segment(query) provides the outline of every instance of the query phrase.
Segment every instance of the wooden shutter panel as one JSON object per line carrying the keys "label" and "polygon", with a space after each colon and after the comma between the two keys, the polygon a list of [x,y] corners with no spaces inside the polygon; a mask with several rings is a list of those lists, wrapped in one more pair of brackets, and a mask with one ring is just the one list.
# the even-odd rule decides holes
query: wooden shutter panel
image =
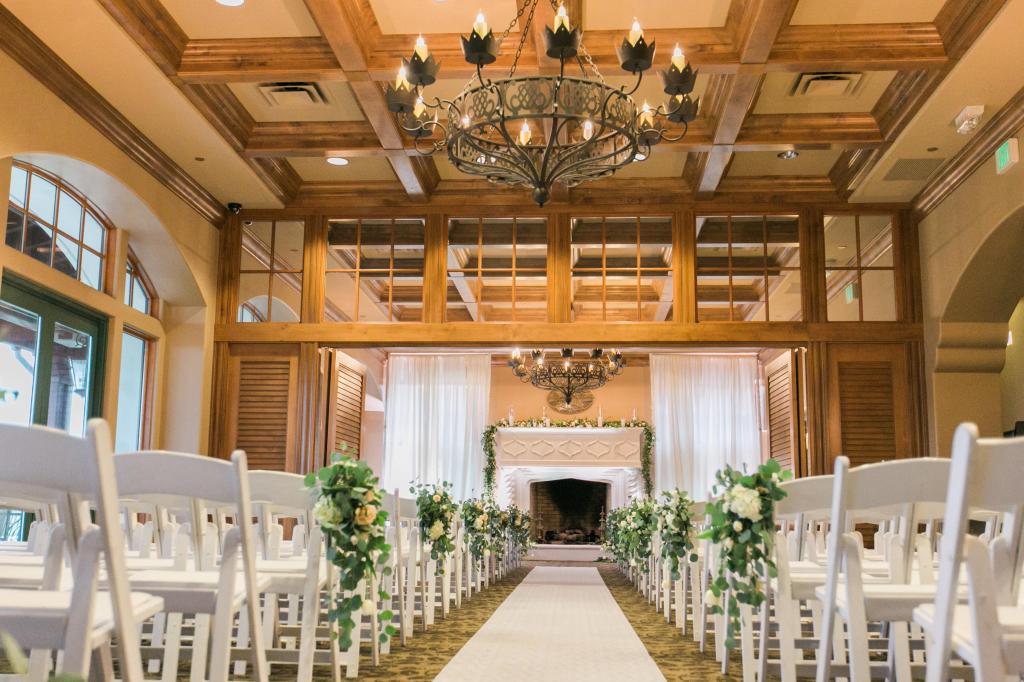
{"label": "wooden shutter panel", "polygon": [[852,466],[892,459],[914,456],[910,446],[909,422],[910,412],[906,349],[902,344],[865,344],[861,345],[837,344],[829,347],[829,444],[832,458],[841,454],[849,458]]}
{"label": "wooden shutter panel", "polygon": [[297,348],[289,346],[234,345],[231,349],[231,373],[230,402],[225,408],[228,413],[228,437],[219,454],[225,457],[234,449],[243,449],[247,455],[249,468],[255,470],[295,471],[294,446],[297,367]]}
{"label": "wooden shutter panel", "polygon": [[794,376],[790,351],[766,364],[765,373],[767,388],[767,405],[769,436],[769,457],[776,460],[784,470],[794,471],[795,425],[795,395]]}
{"label": "wooden shutter panel", "polygon": [[343,445],[347,446],[347,455],[359,459],[361,452],[361,426],[364,395],[364,379],[363,374],[340,362],[337,364],[334,415],[333,438],[334,451],[341,451]]}

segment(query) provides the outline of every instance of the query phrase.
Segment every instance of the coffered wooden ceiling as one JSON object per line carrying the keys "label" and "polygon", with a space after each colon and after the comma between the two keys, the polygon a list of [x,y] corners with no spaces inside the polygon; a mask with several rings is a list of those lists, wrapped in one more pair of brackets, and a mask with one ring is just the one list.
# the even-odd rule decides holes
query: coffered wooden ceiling
{"label": "coffered wooden ceiling", "polygon": [[[405,195],[414,203],[491,187],[456,172],[444,158],[420,158],[384,104],[383,87],[422,30],[433,54],[442,62],[442,80],[431,90],[451,96],[459,91],[471,74],[458,44],[480,8],[498,33],[516,17],[517,0],[252,0],[239,7],[225,7],[212,0],[83,0],[70,11],[63,0],[0,0],[2,4],[114,105],[132,108],[126,115],[222,201],[242,200],[252,207],[339,205],[378,194]],[[891,162],[893,144],[1005,5],[1021,5],[1022,0],[638,0],[566,0],[571,17],[585,27],[585,42],[608,81],[625,83],[613,51],[635,15],[658,43],[660,66],[676,42],[699,71],[700,115],[681,142],[660,145],[650,159],[600,183],[600,190],[632,191],[655,178],[676,194],[708,199],[749,187],[820,201],[844,200],[868,180],[880,161]],[[187,140],[195,151],[183,150],[180,130],[160,132],[150,102],[173,109],[168,93],[174,91],[216,133],[217,145],[194,133]],[[129,55],[124,40],[91,45],[93,57],[61,45],[93,6],[138,49]],[[529,39],[517,73],[549,72],[553,65],[539,50],[539,33]],[[143,56],[150,71],[132,66],[136,106],[118,101],[119,68]],[[655,104],[663,100],[655,74],[636,95]],[[887,194],[885,200],[909,201],[923,183]],[[555,199],[585,202],[595,195],[582,187]],[[535,23],[550,23],[554,10],[542,0]],[[216,172],[194,164],[187,156],[214,157]],[[509,66],[514,46],[506,44],[495,68]],[[328,166],[327,155],[346,156],[349,166]],[[801,155],[792,161],[779,160],[778,152],[793,149]],[[290,83],[277,103],[268,89]],[[940,111],[934,117],[944,122],[957,112]],[[193,123],[182,113],[180,126]],[[509,41],[520,38],[514,26]]]}

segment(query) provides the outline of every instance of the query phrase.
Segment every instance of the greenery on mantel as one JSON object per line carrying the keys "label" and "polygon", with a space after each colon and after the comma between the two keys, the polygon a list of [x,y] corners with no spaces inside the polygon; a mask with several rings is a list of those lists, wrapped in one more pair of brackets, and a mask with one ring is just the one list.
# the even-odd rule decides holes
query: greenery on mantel
{"label": "greenery on mantel", "polygon": [[643,478],[645,494],[650,498],[653,490],[652,471],[651,473],[654,438],[654,432],[649,423],[643,420],[604,420],[600,425],[596,419],[576,418],[569,420],[548,421],[544,419],[534,418],[510,421],[507,417],[490,425],[483,431],[482,444],[485,456],[484,483],[486,497],[493,498],[496,482],[496,448],[495,444],[497,431],[501,428],[637,428],[643,429],[643,440],[641,452],[641,473]]}

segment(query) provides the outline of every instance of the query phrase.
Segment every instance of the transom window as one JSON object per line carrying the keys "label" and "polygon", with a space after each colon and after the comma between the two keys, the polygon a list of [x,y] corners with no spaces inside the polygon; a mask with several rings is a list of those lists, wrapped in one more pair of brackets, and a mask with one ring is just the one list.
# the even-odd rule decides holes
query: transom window
{"label": "transom window", "polygon": [[61,180],[27,164],[16,163],[12,169],[5,239],[6,245],[18,250],[43,263],[78,280],[94,289],[102,291],[104,287],[104,266],[107,249],[109,226],[99,212],[79,193]]}
{"label": "transom window", "polygon": [[242,230],[242,244],[239,283],[239,304],[236,318],[240,322],[298,322],[300,318],[303,278],[304,222],[283,220],[279,221],[247,221]]}
{"label": "transom window", "polygon": [[126,273],[124,297],[125,304],[145,314],[153,314],[153,303],[155,299],[155,295],[147,277],[133,253],[130,250],[126,262]]}
{"label": "transom window", "polygon": [[824,221],[827,311],[829,321],[893,321],[897,319],[892,218],[888,215],[827,215]]}

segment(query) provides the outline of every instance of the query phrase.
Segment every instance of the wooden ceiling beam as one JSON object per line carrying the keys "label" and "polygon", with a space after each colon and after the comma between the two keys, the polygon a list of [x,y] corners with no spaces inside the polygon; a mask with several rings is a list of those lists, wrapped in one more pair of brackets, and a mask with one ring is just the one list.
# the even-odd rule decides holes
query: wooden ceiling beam
{"label": "wooden ceiling beam", "polygon": [[[370,29],[360,30],[365,22],[365,7],[360,7],[358,0],[306,0],[306,5],[350,83],[354,95],[379,141],[381,148],[387,150],[405,150],[405,139],[393,114],[388,110],[383,91],[379,83],[375,82],[367,71],[365,35]],[[433,159],[428,157],[411,158],[404,154],[388,155],[393,171],[409,197],[424,198],[430,195],[439,182],[439,174]]]}
{"label": "wooden ceiling beam", "polygon": [[[186,82],[178,76],[182,55],[187,48],[188,42],[183,31],[159,0],[99,0],[100,4],[150,58],[153,62],[236,152],[241,154],[255,121],[226,85],[194,85]],[[255,159],[242,156],[253,172],[282,204],[289,204],[297,194],[301,179],[285,159]]]}
{"label": "wooden ceiling beam", "polygon": [[[76,112],[115,146],[206,220],[219,227],[228,216],[224,205],[192,177],[137,128],[11,13],[7,8],[0,6],[0,48],[30,74]],[[158,54],[164,54],[162,47]]]}
{"label": "wooden ceiling beam", "polygon": [[905,70],[896,75],[872,110],[885,142],[877,148],[843,151],[830,171],[829,176],[842,200],[847,200],[872,172],[885,153],[976,40],[1004,6],[1008,0],[947,0],[934,21],[934,26],[941,39],[946,58],[939,68],[932,70]]}

